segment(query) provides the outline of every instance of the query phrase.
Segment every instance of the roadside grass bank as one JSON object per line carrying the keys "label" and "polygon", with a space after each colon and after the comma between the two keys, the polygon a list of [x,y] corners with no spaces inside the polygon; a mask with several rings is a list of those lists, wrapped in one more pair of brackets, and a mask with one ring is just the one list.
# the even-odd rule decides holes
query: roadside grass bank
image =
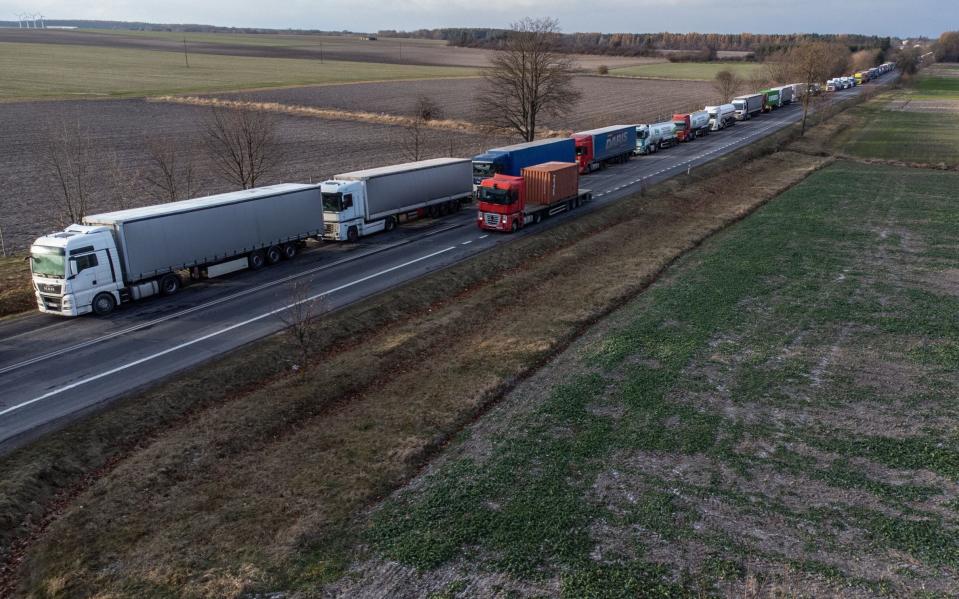
{"label": "roadside grass bank", "polygon": [[291,343],[281,334],[130,398],[0,460],[0,517],[8,563],[17,569],[21,592],[42,596],[98,593],[145,596],[221,596],[266,589],[309,589],[339,577],[351,556],[363,510],[409,478],[454,434],[598,319],[645,288],[674,259],[825,163],[826,159],[783,152],[742,164],[743,159],[772,151],[796,135],[790,130],[638,195],[322,318],[311,364],[290,374]]}
{"label": "roadside grass bank", "polygon": [[593,328],[466,431],[419,477],[374,512],[365,536],[374,556],[354,565],[330,592],[342,596],[521,596],[605,597],[768,596],[956,596],[959,592],[959,319],[959,173],[836,162],[817,172],[752,215],[684,256],[644,293]]}
{"label": "roadside grass bank", "polygon": [[740,78],[749,80],[760,76],[765,66],[759,63],[736,62],[680,63],[662,62],[653,64],[614,68],[610,69],[609,73],[613,76],[644,77],[672,79],[705,80],[713,80],[718,72],[728,70]]}
{"label": "roadside grass bank", "polygon": [[36,308],[36,302],[32,286],[29,262],[25,256],[0,257],[0,318],[10,315]]}
{"label": "roadside grass bank", "polygon": [[5,81],[0,91],[0,101],[42,99],[123,98],[180,93],[210,92],[316,84],[475,76],[478,71],[474,68],[404,65],[328,60],[321,63],[311,59],[250,57],[195,53],[189,55],[189,67],[182,54],[172,52],[88,46],[0,42],[0,80]]}

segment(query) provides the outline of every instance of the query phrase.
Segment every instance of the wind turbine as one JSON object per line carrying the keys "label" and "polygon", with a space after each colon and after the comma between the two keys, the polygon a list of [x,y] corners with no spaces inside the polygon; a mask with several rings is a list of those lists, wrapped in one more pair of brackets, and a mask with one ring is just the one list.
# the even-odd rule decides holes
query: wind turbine
{"label": "wind turbine", "polygon": [[44,16],[41,14],[37,16],[39,16],[40,24],[40,28],[45,28],[45,27],[44,20],[43,22]]}

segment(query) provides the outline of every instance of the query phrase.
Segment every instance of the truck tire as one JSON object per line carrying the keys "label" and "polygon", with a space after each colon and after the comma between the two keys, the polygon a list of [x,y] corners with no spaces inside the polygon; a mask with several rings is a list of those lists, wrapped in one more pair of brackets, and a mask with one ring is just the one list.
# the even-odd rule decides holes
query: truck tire
{"label": "truck tire", "polygon": [[110,293],[103,292],[94,297],[91,308],[96,316],[105,316],[111,313],[116,306],[116,298]]}
{"label": "truck tire", "polygon": [[392,216],[388,216],[384,222],[384,230],[387,232],[394,230],[396,226],[396,219]]}
{"label": "truck tire", "polygon": [[357,242],[359,237],[358,230],[356,226],[352,226],[348,228],[347,234],[347,238],[349,242],[353,243]]}
{"label": "truck tire", "polygon": [[288,260],[292,259],[296,256],[298,252],[298,248],[296,243],[287,243],[282,246],[281,251],[284,259]]}
{"label": "truck tire", "polygon": [[658,151],[658,144],[655,144],[649,147],[649,153],[654,154]]}
{"label": "truck tire", "polygon": [[265,265],[266,261],[265,255],[260,249],[249,254],[248,258],[249,268],[252,270],[257,270],[261,268]]}
{"label": "truck tire", "polygon": [[267,264],[272,265],[278,263],[282,258],[282,253],[279,247],[275,246],[271,246],[265,250],[265,255]]}
{"label": "truck tire", "polygon": [[511,225],[510,232],[512,233],[516,233],[518,229],[518,226],[517,221],[514,220]]}
{"label": "truck tire", "polygon": [[160,294],[165,296],[174,295],[181,288],[181,281],[178,275],[172,273],[165,275],[159,279],[159,286]]}

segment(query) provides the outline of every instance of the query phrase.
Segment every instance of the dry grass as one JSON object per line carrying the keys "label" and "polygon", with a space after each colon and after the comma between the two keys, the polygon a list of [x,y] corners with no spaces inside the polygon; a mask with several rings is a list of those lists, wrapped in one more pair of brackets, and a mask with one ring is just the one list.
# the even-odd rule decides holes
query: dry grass
{"label": "dry grass", "polygon": [[34,293],[31,284],[31,277],[29,263],[25,256],[12,256],[8,257],[0,257],[0,317],[36,308]]}
{"label": "dry grass", "polygon": [[[74,489],[58,518],[39,537],[20,568],[21,589],[42,595],[52,584],[70,594],[232,596],[241,589],[305,587],[335,578],[353,543],[353,519],[372,502],[410,477],[453,433],[480,414],[506,390],[569,343],[589,325],[646,287],[667,265],[715,231],[740,218],[823,163],[821,158],[782,153],[748,164],[737,172],[668,183],[649,196],[628,199],[551,231],[512,244],[363,303],[324,320],[326,337],[318,343],[316,360],[302,377],[282,373],[283,337],[275,337],[161,388],[138,396],[4,460],[0,497],[4,497],[4,529],[26,534],[45,528],[29,526],[30,516],[40,518],[57,492]],[[708,172],[722,173],[741,155],[726,158]]]}
{"label": "dry grass", "polygon": [[[210,97],[184,96],[162,96],[149,99],[155,102],[163,102],[196,106],[214,106],[239,109],[263,111],[296,116],[303,116],[342,121],[350,121],[395,126],[409,126],[415,123],[415,119],[409,116],[390,114],[285,104],[277,102],[264,102],[233,100]],[[419,125],[430,129],[468,133],[487,134],[491,133],[490,129],[467,121],[448,119],[433,119]],[[548,129],[540,129],[537,137],[569,136],[572,131],[566,130],[560,131]]]}

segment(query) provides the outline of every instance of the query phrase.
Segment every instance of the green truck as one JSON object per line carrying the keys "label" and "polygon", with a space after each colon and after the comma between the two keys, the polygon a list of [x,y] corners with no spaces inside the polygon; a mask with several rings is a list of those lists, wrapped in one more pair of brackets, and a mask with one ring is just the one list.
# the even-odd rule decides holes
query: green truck
{"label": "green truck", "polygon": [[758,92],[765,96],[764,112],[769,112],[775,108],[778,108],[782,106],[782,94],[780,89],[768,89]]}

